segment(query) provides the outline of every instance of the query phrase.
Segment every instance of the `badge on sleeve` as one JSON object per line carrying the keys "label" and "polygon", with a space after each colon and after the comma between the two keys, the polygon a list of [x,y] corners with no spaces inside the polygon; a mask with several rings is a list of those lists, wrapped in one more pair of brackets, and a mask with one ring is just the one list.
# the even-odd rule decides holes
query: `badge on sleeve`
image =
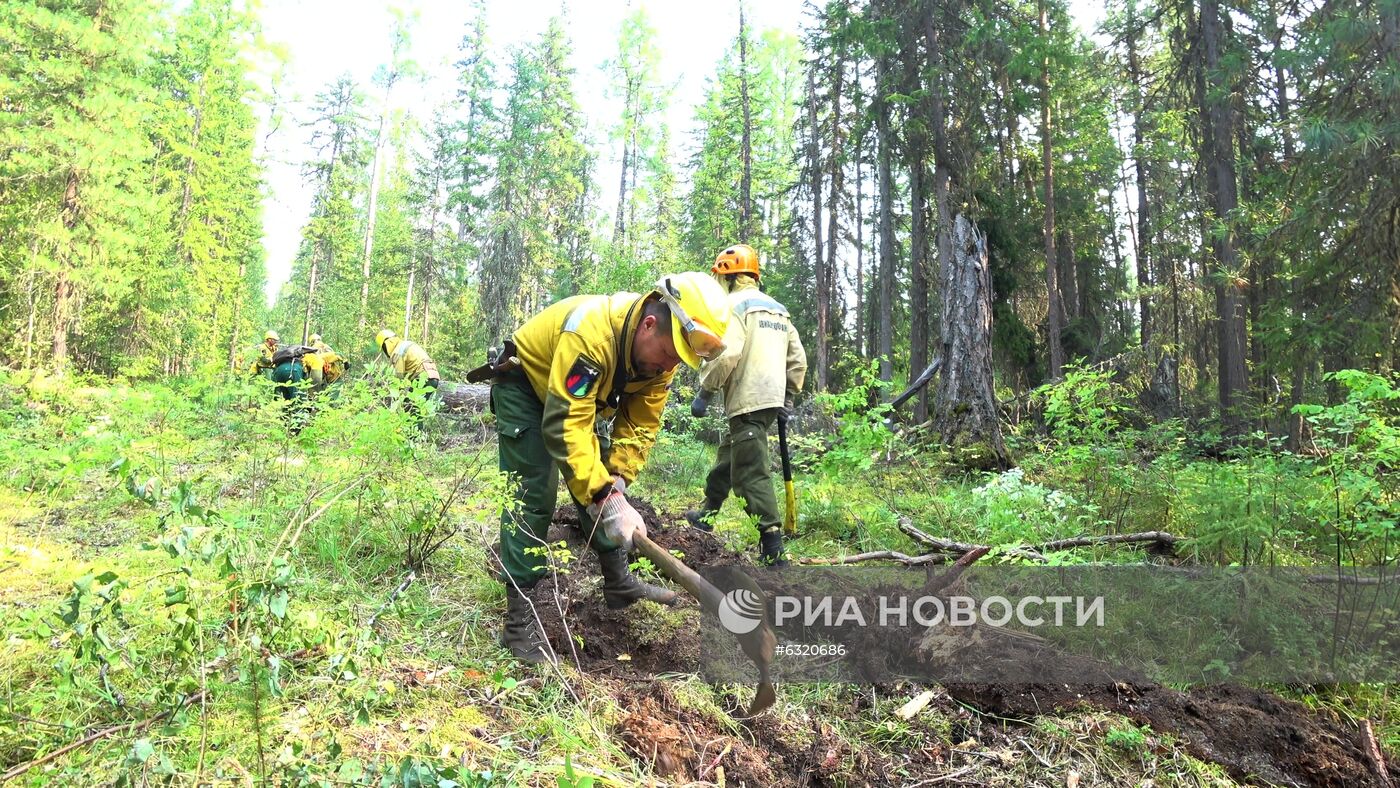
{"label": "badge on sleeve", "polygon": [[576,398],[581,398],[589,394],[595,383],[601,375],[601,369],[598,364],[585,356],[579,355],[566,375],[564,385],[565,390],[572,396]]}

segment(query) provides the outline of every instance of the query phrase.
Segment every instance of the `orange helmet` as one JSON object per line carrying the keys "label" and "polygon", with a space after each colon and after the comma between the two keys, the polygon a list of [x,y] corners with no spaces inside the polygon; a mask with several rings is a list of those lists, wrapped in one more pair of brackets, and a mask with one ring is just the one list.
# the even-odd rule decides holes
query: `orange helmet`
{"label": "orange helmet", "polygon": [[744,273],[750,274],[756,279],[760,279],[760,271],[758,254],[751,246],[744,244],[737,244],[727,248],[717,256],[711,271],[716,275],[724,275]]}

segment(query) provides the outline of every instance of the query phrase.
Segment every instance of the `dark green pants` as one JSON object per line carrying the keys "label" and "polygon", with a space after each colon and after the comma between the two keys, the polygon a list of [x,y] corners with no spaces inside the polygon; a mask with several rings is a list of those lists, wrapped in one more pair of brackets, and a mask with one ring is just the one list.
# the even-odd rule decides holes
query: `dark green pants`
{"label": "dark green pants", "polygon": [[764,409],[729,419],[729,428],[718,449],[716,463],[706,479],[704,508],[708,511],[717,511],[731,492],[744,500],[745,512],[757,518],[760,533],[772,527],[782,527],[782,518],[774,488],[768,449],[768,434],[775,422],[777,409]]}
{"label": "dark green pants", "polygon": [[[526,549],[544,547],[557,499],[559,472],[544,443],[542,433],[543,406],[528,383],[510,381],[497,383],[491,386],[491,406],[497,420],[499,470],[509,474],[515,484],[513,508],[503,511],[501,525],[501,561],[504,571],[503,581],[513,580],[522,587],[531,585],[547,572],[547,560],[544,552]],[[591,545],[595,551],[604,551],[610,548],[597,534]],[[586,530],[589,526],[586,514],[580,506],[580,521]]]}
{"label": "dark green pants", "polygon": [[297,386],[304,378],[304,368],[300,360],[293,360],[281,363],[272,370],[271,377],[272,381],[279,384],[276,388],[277,393],[285,400],[298,400],[302,395],[301,387]]}

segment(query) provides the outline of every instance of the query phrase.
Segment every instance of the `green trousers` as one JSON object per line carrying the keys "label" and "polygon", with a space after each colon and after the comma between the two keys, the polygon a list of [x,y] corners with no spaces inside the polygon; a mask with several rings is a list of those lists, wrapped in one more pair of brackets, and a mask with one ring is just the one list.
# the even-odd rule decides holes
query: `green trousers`
{"label": "green trousers", "polygon": [[[544,547],[557,500],[559,471],[545,446],[542,434],[543,406],[528,383],[511,380],[493,384],[491,388],[491,406],[497,420],[499,470],[509,474],[515,486],[513,507],[502,512],[501,525],[501,562],[504,570],[503,583],[512,579],[522,587],[532,585],[548,571],[547,560],[543,551],[526,549]],[[602,552],[615,548],[597,532],[590,545],[595,551]],[[580,524],[589,529],[588,515],[579,507]]]}
{"label": "green trousers", "polygon": [[271,377],[272,381],[279,384],[276,388],[277,393],[285,400],[295,400],[301,398],[302,394],[301,388],[295,385],[304,379],[304,368],[301,360],[294,360],[281,363],[272,370]]}
{"label": "green trousers", "polygon": [[773,527],[782,527],[782,518],[774,488],[768,449],[768,432],[773,429],[778,409],[765,409],[734,417],[729,420],[729,428],[718,449],[716,463],[707,476],[704,507],[705,511],[717,511],[731,493],[743,499],[745,511],[758,519],[758,528],[761,533]]}

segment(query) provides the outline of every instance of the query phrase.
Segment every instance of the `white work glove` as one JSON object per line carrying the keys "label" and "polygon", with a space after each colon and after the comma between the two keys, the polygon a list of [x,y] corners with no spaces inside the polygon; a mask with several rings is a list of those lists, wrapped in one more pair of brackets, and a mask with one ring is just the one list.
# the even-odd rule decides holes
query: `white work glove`
{"label": "white work glove", "polygon": [[593,522],[595,529],[601,528],[605,541],[630,553],[633,547],[633,535],[639,533],[645,536],[647,532],[643,518],[620,491],[614,489],[601,500],[587,507],[586,511]]}
{"label": "white work glove", "polygon": [[617,491],[625,494],[627,487],[627,482],[621,475],[615,474],[612,476],[614,486]]}

